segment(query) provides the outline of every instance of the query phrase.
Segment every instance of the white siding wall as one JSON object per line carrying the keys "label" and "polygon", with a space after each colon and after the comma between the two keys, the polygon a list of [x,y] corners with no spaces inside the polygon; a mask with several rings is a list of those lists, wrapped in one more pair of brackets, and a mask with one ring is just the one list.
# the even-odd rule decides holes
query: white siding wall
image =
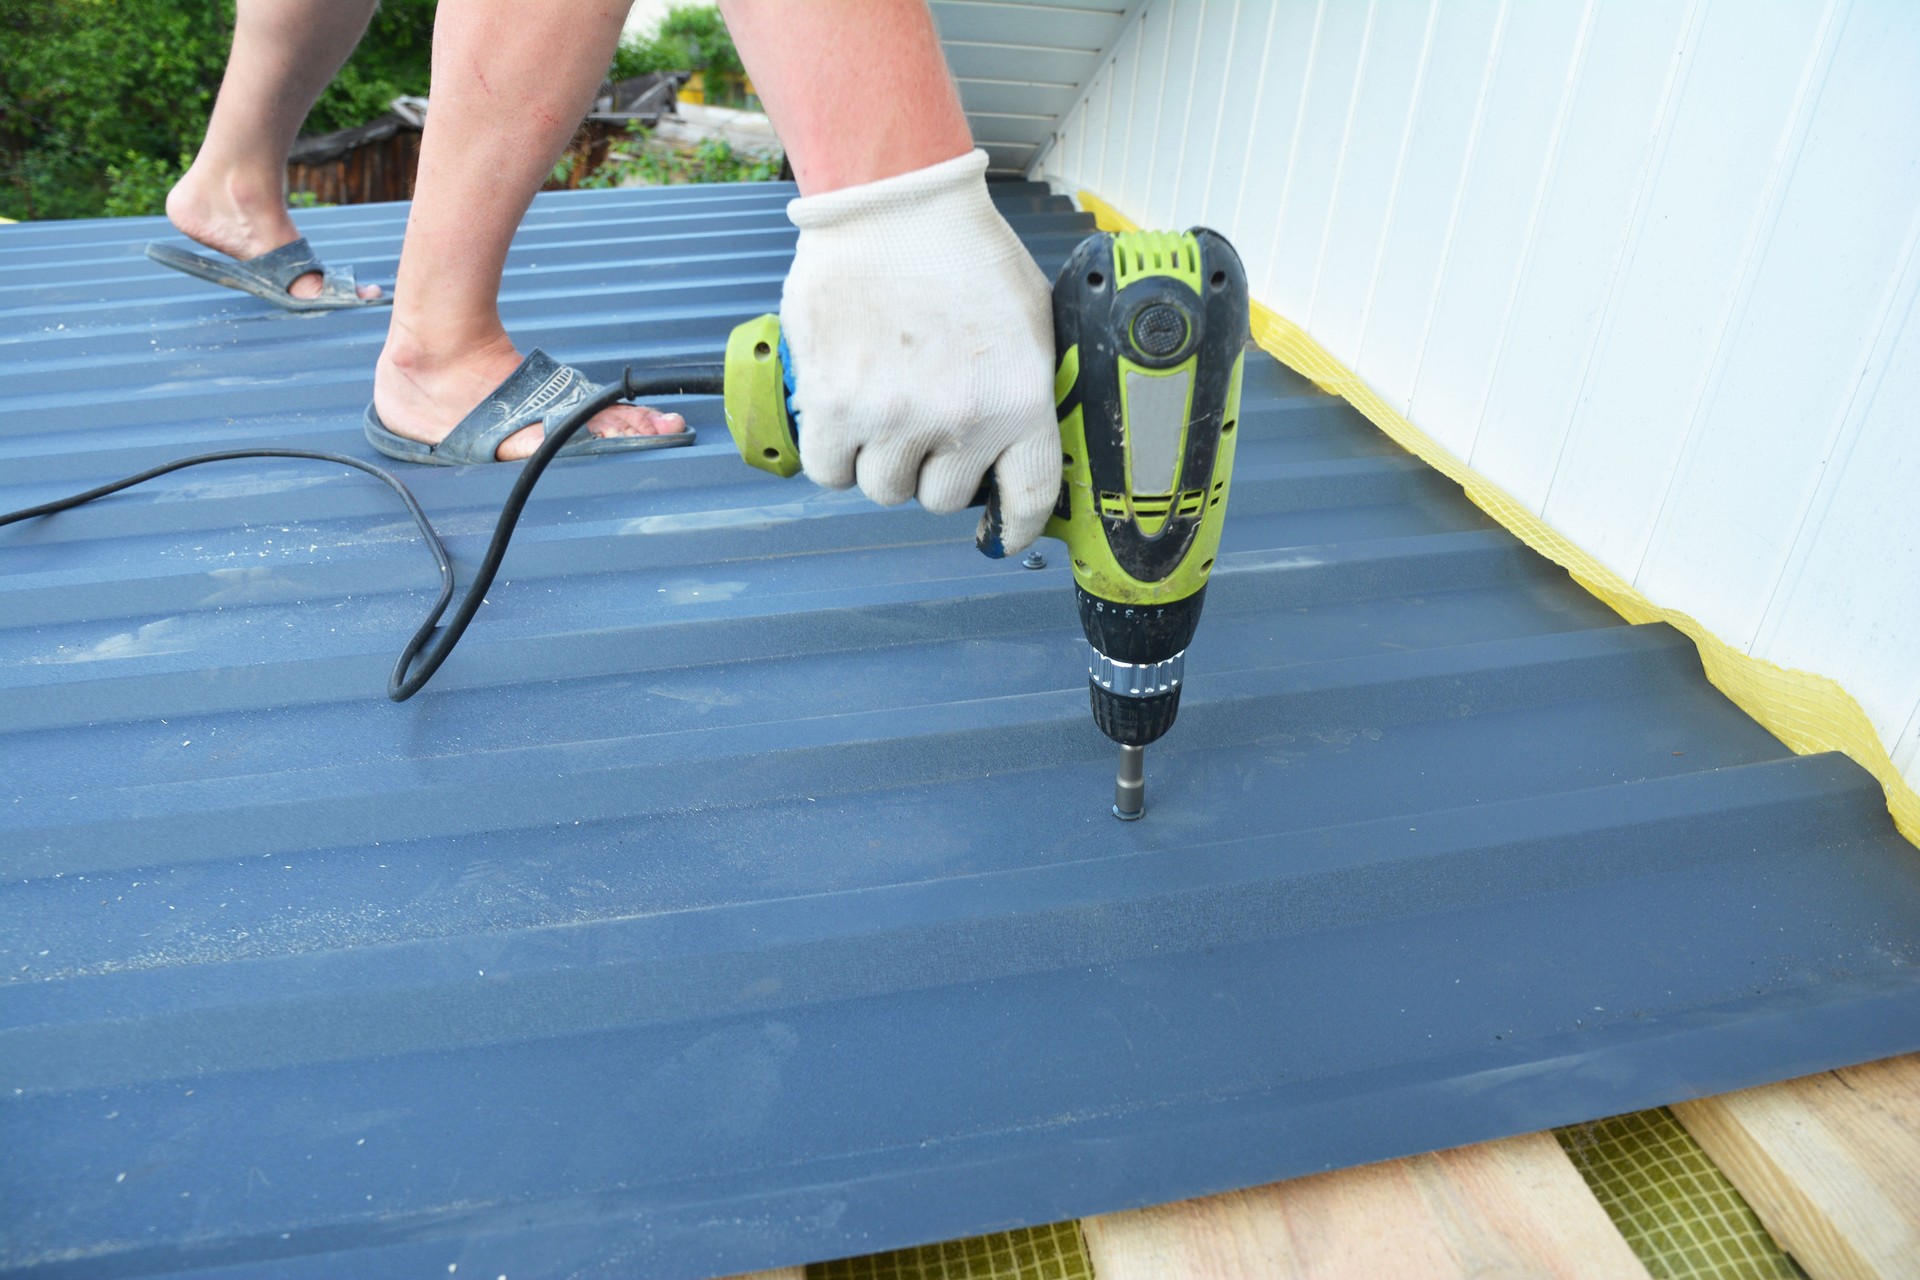
{"label": "white siding wall", "polygon": [[1688,611],[1723,639],[1771,662],[1833,676],[1862,702],[1908,780],[1920,781],[1920,98],[1920,0],[1154,0],[1136,15],[1038,161],[1036,173],[1095,193],[1143,225],[1209,224],[1229,234],[1245,257],[1256,297],[1305,328],[1429,433],[1662,605]]}

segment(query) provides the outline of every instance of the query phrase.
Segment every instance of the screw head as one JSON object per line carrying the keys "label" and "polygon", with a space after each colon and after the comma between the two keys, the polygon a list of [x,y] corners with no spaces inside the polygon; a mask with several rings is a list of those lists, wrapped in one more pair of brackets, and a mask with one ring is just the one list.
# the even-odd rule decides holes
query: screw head
{"label": "screw head", "polygon": [[1022,562],[1023,567],[1032,570],[1042,569],[1046,567],[1046,561],[1043,555],[1037,550],[1030,550]]}

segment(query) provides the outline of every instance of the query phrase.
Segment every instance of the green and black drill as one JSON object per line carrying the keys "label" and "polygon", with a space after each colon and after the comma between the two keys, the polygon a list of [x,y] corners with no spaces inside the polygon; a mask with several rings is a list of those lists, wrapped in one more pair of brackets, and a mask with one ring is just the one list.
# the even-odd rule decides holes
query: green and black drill
{"label": "green and black drill", "polygon": [[[1073,567],[1079,616],[1090,647],[1089,688],[1094,721],[1121,749],[1113,814],[1132,821],[1144,811],[1144,749],[1174,725],[1184,684],[1184,655],[1197,626],[1218,549],[1229,491],[1249,321],[1248,293],[1241,261],[1224,236],[1198,227],[1185,233],[1098,233],[1080,243],[1055,280],[1052,301],[1057,353],[1055,389],[1063,459],[1063,486],[1045,534],[1064,541]],[[725,352],[726,421],[745,462],[783,477],[800,471],[791,369],[773,315],[736,327]],[[997,497],[990,479],[975,502],[986,506],[976,543],[989,556],[1001,555]]]}

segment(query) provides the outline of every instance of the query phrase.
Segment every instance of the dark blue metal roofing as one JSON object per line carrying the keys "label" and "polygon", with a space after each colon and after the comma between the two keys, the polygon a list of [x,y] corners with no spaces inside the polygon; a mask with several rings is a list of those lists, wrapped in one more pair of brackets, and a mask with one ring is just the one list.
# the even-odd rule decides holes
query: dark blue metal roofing
{"label": "dark blue metal roofing", "polygon": [[[1092,728],[1067,570],[987,562],[970,548],[971,519],[888,509],[741,467],[709,401],[688,402],[697,448],[553,467],[535,496],[490,603],[433,686],[403,706],[382,698],[386,670],[432,594],[433,567],[390,493],[344,468],[266,461],[191,470],[57,518],[0,530],[0,1269],[41,1276],[692,1276],[855,1253],[1168,1199],[1559,1124],[1920,1048],[1920,857],[1894,834],[1871,779],[1840,756],[1795,757],[1711,689],[1679,634],[1623,624],[1341,405],[1256,355],[1229,522],[1179,726],[1150,752],[1147,820],[1108,817],[1114,748]],[[34,503],[182,454],[259,442],[366,453],[358,428],[385,313],[292,317],[158,269],[139,256],[152,220],[0,228],[0,511]],[[504,310],[515,335],[604,374],[625,361],[713,353],[734,321],[773,307],[792,242],[780,187],[562,194],[539,199],[512,253]],[[511,476],[506,468],[406,474],[468,567]],[[302,215],[322,254],[390,280],[405,208],[364,206]],[[1035,187],[1003,188],[1007,210],[1050,271],[1090,223]]]}

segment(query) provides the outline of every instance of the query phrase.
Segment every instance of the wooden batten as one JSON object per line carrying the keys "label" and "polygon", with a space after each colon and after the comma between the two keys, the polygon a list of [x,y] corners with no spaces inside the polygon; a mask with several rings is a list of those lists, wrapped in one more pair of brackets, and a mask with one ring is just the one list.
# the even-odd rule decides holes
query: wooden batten
{"label": "wooden batten", "polygon": [[1815,1280],[1888,1280],[1914,1276],[1920,1268],[1920,1055],[1911,1055],[1673,1106],[1672,1110],[1753,1207],[1771,1234]]}
{"label": "wooden batten", "polygon": [[1505,1275],[1575,1280],[1648,1276],[1551,1134],[1534,1135],[1309,1177],[1256,1189],[1084,1221],[1083,1226],[1096,1280],[1271,1280],[1312,1277],[1316,1280],[1428,1280]]}

